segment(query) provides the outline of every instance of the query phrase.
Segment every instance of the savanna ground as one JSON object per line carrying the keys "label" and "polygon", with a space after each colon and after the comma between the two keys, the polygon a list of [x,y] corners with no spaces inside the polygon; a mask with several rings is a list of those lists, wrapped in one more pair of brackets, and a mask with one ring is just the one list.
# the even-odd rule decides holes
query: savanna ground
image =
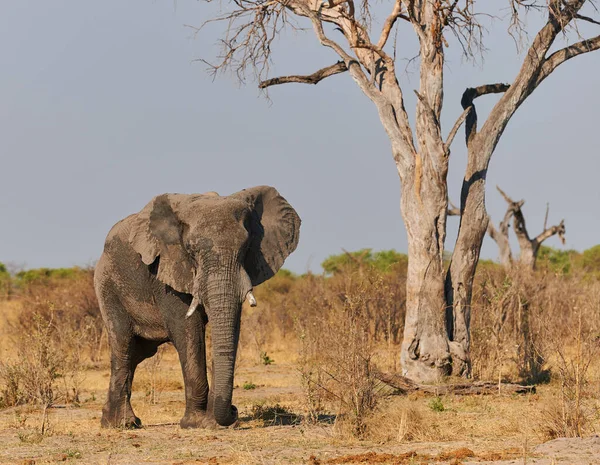
{"label": "savanna ground", "polygon": [[165,344],[157,357],[141,363],[134,379],[132,405],[145,426],[138,430],[108,430],[100,428],[100,418],[109,378],[108,353],[88,270],[45,271],[12,278],[0,302],[0,463],[40,464],[62,462],[112,464],[140,463],[281,464],[380,463],[384,464],[473,463],[600,464],[600,415],[598,340],[600,336],[600,283],[592,270],[541,268],[533,275],[488,264],[479,268],[473,312],[473,377],[478,379],[536,384],[536,393],[519,395],[434,396],[417,392],[402,396],[376,379],[378,371],[396,372],[402,333],[405,261],[401,255],[358,255],[358,260],[337,260],[325,267],[330,277],[282,273],[256,290],[259,307],[244,309],[234,399],[241,416],[235,428],[208,430],[183,430],[177,425],[184,411],[183,382],[175,348]]}

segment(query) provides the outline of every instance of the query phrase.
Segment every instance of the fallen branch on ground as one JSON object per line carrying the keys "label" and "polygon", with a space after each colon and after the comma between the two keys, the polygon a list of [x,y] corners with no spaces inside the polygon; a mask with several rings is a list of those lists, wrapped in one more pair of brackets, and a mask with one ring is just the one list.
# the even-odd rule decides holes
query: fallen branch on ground
{"label": "fallen branch on ground", "polygon": [[422,392],[434,395],[445,395],[449,394],[462,395],[501,394],[524,394],[537,392],[535,386],[525,386],[517,384],[478,381],[470,383],[430,385],[416,383],[405,377],[394,373],[378,373],[375,378],[396,390],[392,395],[405,395],[414,392]]}

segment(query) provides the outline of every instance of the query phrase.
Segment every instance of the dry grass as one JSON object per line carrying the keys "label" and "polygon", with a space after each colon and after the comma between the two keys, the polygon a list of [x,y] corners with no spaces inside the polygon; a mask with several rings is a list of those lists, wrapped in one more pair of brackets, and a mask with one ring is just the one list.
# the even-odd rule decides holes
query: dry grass
{"label": "dry grass", "polygon": [[[240,386],[234,390],[234,401],[240,410],[241,421],[237,429],[188,431],[179,429],[177,423],[184,412],[184,394],[181,389],[164,387],[155,403],[150,402],[145,389],[148,380],[143,373],[134,382],[132,405],[146,427],[138,431],[102,430],[99,425],[100,413],[108,382],[108,368],[93,368],[88,370],[80,392],[80,405],[48,409],[47,429],[44,435],[40,434],[43,412],[40,407],[24,405],[0,411],[0,462],[14,463],[13,459],[35,458],[36,463],[52,463],[69,450],[81,453],[80,463],[107,463],[108,455],[112,453],[111,463],[135,463],[151,459],[154,463],[195,462],[205,463],[213,456],[219,463],[238,464],[271,463],[305,463],[311,454],[323,461],[346,455],[373,452],[400,455],[411,451],[436,456],[444,451],[467,447],[477,454],[499,454],[523,450],[524,444],[530,449],[545,439],[540,428],[541,423],[540,412],[554,404],[560,391],[559,383],[542,386],[534,396],[513,396],[441,397],[445,409],[441,412],[431,409],[431,397],[416,395],[384,399],[367,422],[367,433],[362,441],[338,432],[335,425],[322,421],[310,424],[301,420],[307,413],[296,364],[278,364],[267,366],[258,364],[238,371],[238,379],[261,379],[254,390],[245,390]],[[175,386],[181,379],[178,360],[171,347],[165,352],[155,374],[167,386]],[[596,420],[590,425],[598,428],[600,424]]]}
{"label": "dry grass", "polygon": [[[392,463],[410,452],[434,460],[464,460],[456,456],[443,456],[444,450],[471,449],[479,461],[528,455],[536,444],[557,436],[581,436],[600,430],[597,389],[600,370],[597,353],[600,330],[600,282],[583,276],[528,275],[489,267],[478,274],[473,305],[473,367],[477,378],[518,381],[543,381],[535,395],[517,396],[428,397],[417,394],[405,397],[387,397],[373,376],[373,370],[397,371],[404,305],[403,270],[383,273],[368,269],[337,274],[330,278],[311,275],[300,278],[287,275],[278,276],[257,290],[258,308],[244,308],[234,399],[242,417],[237,429],[206,431],[182,431],[176,426],[184,411],[183,381],[176,351],[169,344],[162,347],[159,356],[141,363],[133,385],[133,407],[147,427],[137,432],[101,431],[98,420],[108,384],[107,349],[103,339],[88,275],[72,281],[39,285],[8,301],[0,301],[1,354],[4,368],[19,366],[43,352],[57,356],[57,376],[50,380],[53,402],[39,402],[40,394],[8,404],[30,403],[0,410],[0,461],[35,459],[37,464],[65,460],[87,463],[128,463],[150,460],[160,463],[306,463],[313,454],[313,464],[375,452],[374,458]],[[76,386],[74,391],[64,363],[76,353]],[[6,372],[0,383],[0,392],[7,387]],[[264,365],[266,356],[275,363]],[[30,385],[44,386],[39,379]],[[44,365],[52,373],[52,362]]]}

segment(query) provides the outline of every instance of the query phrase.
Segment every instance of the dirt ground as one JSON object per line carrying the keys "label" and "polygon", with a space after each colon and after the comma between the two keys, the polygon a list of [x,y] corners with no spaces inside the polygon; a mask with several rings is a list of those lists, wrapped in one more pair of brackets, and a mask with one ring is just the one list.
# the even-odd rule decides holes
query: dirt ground
{"label": "dirt ground", "polygon": [[[340,431],[333,415],[316,424],[309,425],[302,421],[302,390],[295,366],[290,363],[277,363],[267,366],[243,360],[236,374],[237,387],[234,391],[234,400],[240,411],[240,423],[235,429],[201,430],[181,430],[177,424],[184,410],[184,398],[179,364],[173,351],[168,349],[159,363],[145,361],[136,374],[132,404],[145,426],[138,430],[106,430],[100,428],[100,417],[109,375],[107,367],[86,370],[82,380],[79,404],[59,405],[47,411],[48,420],[41,434],[43,413],[40,409],[26,406],[0,410],[0,464],[42,464],[67,462],[85,464],[295,464],[375,463],[405,465],[432,463],[465,464],[473,463],[516,464],[530,463],[587,465],[600,463],[600,438],[560,439],[541,444],[536,420],[543,405],[552,399],[552,388],[542,389],[535,396],[503,397],[490,396],[471,398],[448,397],[440,400],[445,407],[432,409],[429,397],[393,398],[382,405],[374,430],[380,432],[369,439],[360,441]],[[401,412],[414,412],[407,416]]]}

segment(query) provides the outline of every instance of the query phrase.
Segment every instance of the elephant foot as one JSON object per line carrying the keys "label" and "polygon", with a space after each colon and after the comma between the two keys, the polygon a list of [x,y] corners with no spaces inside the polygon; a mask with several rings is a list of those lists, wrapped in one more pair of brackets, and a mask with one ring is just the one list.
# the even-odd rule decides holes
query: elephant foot
{"label": "elephant foot", "polygon": [[218,424],[223,427],[230,427],[235,428],[238,424],[238,412],[237,408],[232,404],[229,409],[228,413],[224,413],[218,410],[215,410],[215,417]]}
{"label": "elephant foot", "polygon": [[193,412],[186,413],[180,422],[180,427],[184,429],[202,428],[207,429],[216,429],[218,425],[213,416],[208,414],[206,411],[197,411]]}
{"label": "elephant foot", "polygon": [[103,413],[101,421],[101,426],[104,428],[114,428],[133,429],[137,429],[142,427],[142,423],[140,419],[131,411],[125,414],[122,412],[113,412],[109,409],[105,409]]}

